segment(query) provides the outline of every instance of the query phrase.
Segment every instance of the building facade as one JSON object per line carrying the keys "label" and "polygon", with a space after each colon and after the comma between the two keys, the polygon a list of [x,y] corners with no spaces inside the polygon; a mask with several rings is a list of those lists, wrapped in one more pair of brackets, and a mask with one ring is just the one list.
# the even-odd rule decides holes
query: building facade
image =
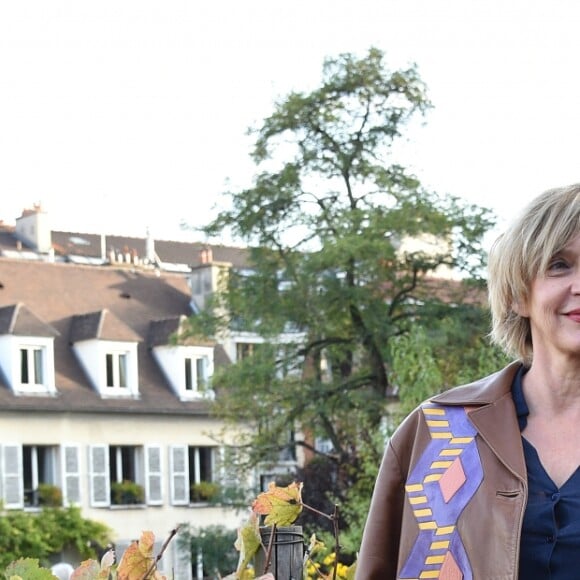
{"label": "building facade", "polygon": [[[233,362],[223,345],[207,341],[193,341],[181,333],[182,325],[197,310],[193,288],[204,264],[211,265],[207,255],[200,257],[198,246],[191,244],[188,262],[176,254],[161,258],[149,240],[138,240],[150,255],[142,257],[134,247],[124,251],[98,243],[91,245],[83,234],[49,233],[52,244],[46,244],[45,220],[40,208],[23,215],[27,228],[0,226],[0,498],[5,509],[39,510],[59,491],[64,505],[80,505],[84,517],[101,521],[112,528],[118,554],[145,530],[153,531],[160,547],[170,531],[181,524],[202,527],[219,524],[235,529],[247,516],[224,502],[213,503],[210,495],[230,484],[252,487],[260,478],[239,482],[228,471],[227,455],[238,437],[231,428],[224,436],[222,423],[212,415],[210,407],[215,395],[210,382],[216,365]],[[191,565],[178,554],[175,540],[161,562],[160,568],[181,578],[191,577]],[[35,245],[35,227],[42,245]],[[236,351],[231,338],[226,350]],[[185,254],[182,242],[175,247]],[[210,283],[204,293],[214,291]]]}

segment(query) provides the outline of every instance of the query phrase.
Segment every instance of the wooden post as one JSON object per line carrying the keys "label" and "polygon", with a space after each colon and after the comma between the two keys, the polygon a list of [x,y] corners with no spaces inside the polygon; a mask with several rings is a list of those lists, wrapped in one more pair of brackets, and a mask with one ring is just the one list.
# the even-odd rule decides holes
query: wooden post
{"label": "wooden post", "polygon": [[272,547],[270,562],[268,569],[264,571],[264,566],[266,562],[266,550],[270,543],[272,527],[260,527],[261,538],[265,549],[260,549],[255,558],[255,567],[257,576],[269,572],[273,574],[276,580],[303,580],[303,574],[304,544],[302,526],[289,526],[285,527],[277,527]]}

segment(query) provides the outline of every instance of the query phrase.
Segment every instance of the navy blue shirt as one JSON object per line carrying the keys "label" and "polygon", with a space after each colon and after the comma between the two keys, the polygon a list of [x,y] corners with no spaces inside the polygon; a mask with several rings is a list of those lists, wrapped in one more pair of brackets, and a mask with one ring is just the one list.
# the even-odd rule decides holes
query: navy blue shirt
{"label": "navy blue shirt", "polygon": [[[524,580],[580,580],[580,469],[579,467],[559,489],[546,472],[533,445],[522,437],[529,489],[528,501],[525,511],[520,546],[520,558],[519,579]],[[512,394],[521,431],[526,427],[529,411],[525,399],[521,380],[526,370],[522,367],[515,377],[512,387]]]}

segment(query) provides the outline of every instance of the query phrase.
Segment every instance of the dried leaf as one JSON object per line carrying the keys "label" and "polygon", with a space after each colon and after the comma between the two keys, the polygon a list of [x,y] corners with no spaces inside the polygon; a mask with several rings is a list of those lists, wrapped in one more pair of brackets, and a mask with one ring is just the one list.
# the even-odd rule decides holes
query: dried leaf
{"label": "dried leaf", "polygon": [[255,513],[266,516],[264,523],[268,525],[287,526],[293,524],[302,510],[302,502],[301,493],[303,484],[295,482],[286,487],[277,487],[275,483],[271,482],[268,487],[268,491],[260,493],[252,505],[252,509]]}
{"label": "dried leaf", "polygon": [[[141,535],[140,540],[131,544],[124,553],[118,568],[118,580],[144,580],[146,574],[149,570],[154,561],[154,555],[153,551],[155,538],[153,533],[149,531],[144,531]],[[158,580],[167,580],[159,572],[155,571],[147,576],[147,580],[151,579]]]}
{"label": "dried leaf", "polygon": [[[74,570],[69,580],[93,580],[98,579],[101,571],[101,567],[97,561],[93,559],[82,561],[79,567]],[[105,575],[104,578],[108,578]]]}
{"label": "dried leaf", "polygon": [[79,567],[75,569],[69,580],[108,580],[110,576],[113,572],[112,568],[115,561],[115,555],[113,550],[108,550],[101,559],[100,565],[96,560],[91,559],[83,561]]}

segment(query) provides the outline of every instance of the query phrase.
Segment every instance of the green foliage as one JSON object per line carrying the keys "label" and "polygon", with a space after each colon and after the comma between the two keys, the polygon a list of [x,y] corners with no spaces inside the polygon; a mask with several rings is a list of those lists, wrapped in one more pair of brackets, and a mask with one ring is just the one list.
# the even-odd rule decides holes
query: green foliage
{"label": "green foliage", "polygon": [[[390,160],[392,146],[409,119],[431,107],[415,67],[390,72],[380,50],[372,49],[361,59],[347,53],[324,63],[321,87],[308,94],[292,93],[275,105],[274,111],[253,134],[255,139],[254,160],[264,167],[250,189],[230,193],[231,209],[224,210],[204,229],[209,236],[228,230],[244,241],[255,244],[251,251],[252,274],[229,272],[226,291],[216,294],[209,310],[199,317],[200,328],[192,321],[192,334],[213,328],[216,333],[227,327],[256,332],[269,343],[249,359],[216,373],[212,382],[219,395],[215,411],[236,425],[241,419],[257,426],[257,437],[244,441],[254,464],[277,460],[278,453],[288,448],[288,425],[307,426],[310,435],[330,440],[334,448],[332,456],[339,465],[349,465],[361,422],[377,425],[385,412],[385,395],[389,388],[389,341],[409,331],[411,324],[431,314],[425,305],[434,300],[427,280],[440,265],[474,272],[482,267],[481,238],[492,224],[489,211],[423,190],[418,180]],[[407,250],[401,244],[411,238],[424,244]],[[214,314],[213,325],[207,321]]]}
{"label": "green foliage", "polygon": [[106,545],[110,542],[111,531],[104,524],[83,518],[79,509],[75,507],[70,507],[65,509],[53,508],[45,508],[40,512],[31,513],[19,511],[8,511],[0,515],[0,568],[4,568],[11,562],[21,558],[31,558],[36,559],[43,563],[53,554],[57,554],[67,547],[74,547],[84,559],[95,555],[94,545]]}
{"label": "green foliage", "polygon": [[223,526],[210,526],[202,528],[196,528],[185,523],[180,529],[180,533],[178,537],[178,546],[183,550],[188,550],[191,555],[191,561],[195,563],[199,553],[203,554],[204,578],[213,579],[221,578],[235,569],[238,561],[238,555],[234,546],[236,538],[236,531],[229,530]]}
{"label": "green foliage", "polygon": [[425,330],[419,326],[414,326],[408,334],[398,337],[391,342],[393,377],[399,390],[400,412],[401,416],[405,416],[420,403],[434,394],[443,390],[443,377],[431,346],[429,338]]}
{"label": "green foliage", "polygon": [[399,389],[400,395],[399,419],[403,417],[424,400],[451,387],[467,383],[497,371],[508,363],[509,359],[500,349],[493,345],[486,339],[487,313],[481,308],[463,307],[442,318],[436,327],[424,327],[417,325],[410,333],[391,342],[393,376]]}
{"label": "green foliage", "polygon": [[[252,434],[239,440],[251,465],[275,464],[282,457],[294,457],[297,444],[312,452],[316,437],[329,442],[328,458],[335,466],[332,497],[341,503],[356,487],[372,443],[363,440],[364,431],[377,433],[388,411],[388,395],[396,385],[407,406],[440,387],[464,365],[459,358],[447,369],[437,365],[437,352],[428,350],[428,339],[412,335],[413,347],[420,349],[413,362],[393,372],[391,357],[408,347],[402,342],[392,348],[390,344],[410,334],[416,326],[437,327],[443,318],[438,308],[444,301],[460,305],[472,289],[468,283],[433,284],[440,268],[449,268],[478,276],[484,264],[482,238],[494,222],[488,210],[424,189],[417,178],[393,161],[393,145],[411,119],[426,112],[431,106],[416,68],[389,71],[382,52],[372,47],[362,58],[347,53],[324,62],[320,87],[309,93],[293,92],[276,104],[272,113],[252,133],[255,138],[253,157],[259,167],[252,187],[229,193],[231,204],[204,229],[209,236],[219,236],[226,232],[251,245],[251,273],[231,271],[224,279],[224,290],[214,294],[205,313],[191,321],[191,334],[237,330],[253,331],[264,339],[265,345],[248,358],[215,373],[212,383],[216,391],[215,412],[232,425],[246,424],[256,427]],[[452,333],[448,328],[442,332],[442,347]],[[360,488],[360,494],[368,490],[370,474]],[[288,436],[291,428],[302,435],[295,440]]]}
{"label": "green foliage", "polygon": [[145,500],[145,492],[143,486],[132,481],[125,480],[121,482],[115,482],[111,483],[111,497],[113,505],[126,505],[143,504]]}
{"label": "green foliage", "polygon": [[7,580],[54,580],[53,574],[48,570],[39,566],[39,562],[37,559],[29,558],[24,558],[11,563],[6,569],[4,573],[4,578]]}

